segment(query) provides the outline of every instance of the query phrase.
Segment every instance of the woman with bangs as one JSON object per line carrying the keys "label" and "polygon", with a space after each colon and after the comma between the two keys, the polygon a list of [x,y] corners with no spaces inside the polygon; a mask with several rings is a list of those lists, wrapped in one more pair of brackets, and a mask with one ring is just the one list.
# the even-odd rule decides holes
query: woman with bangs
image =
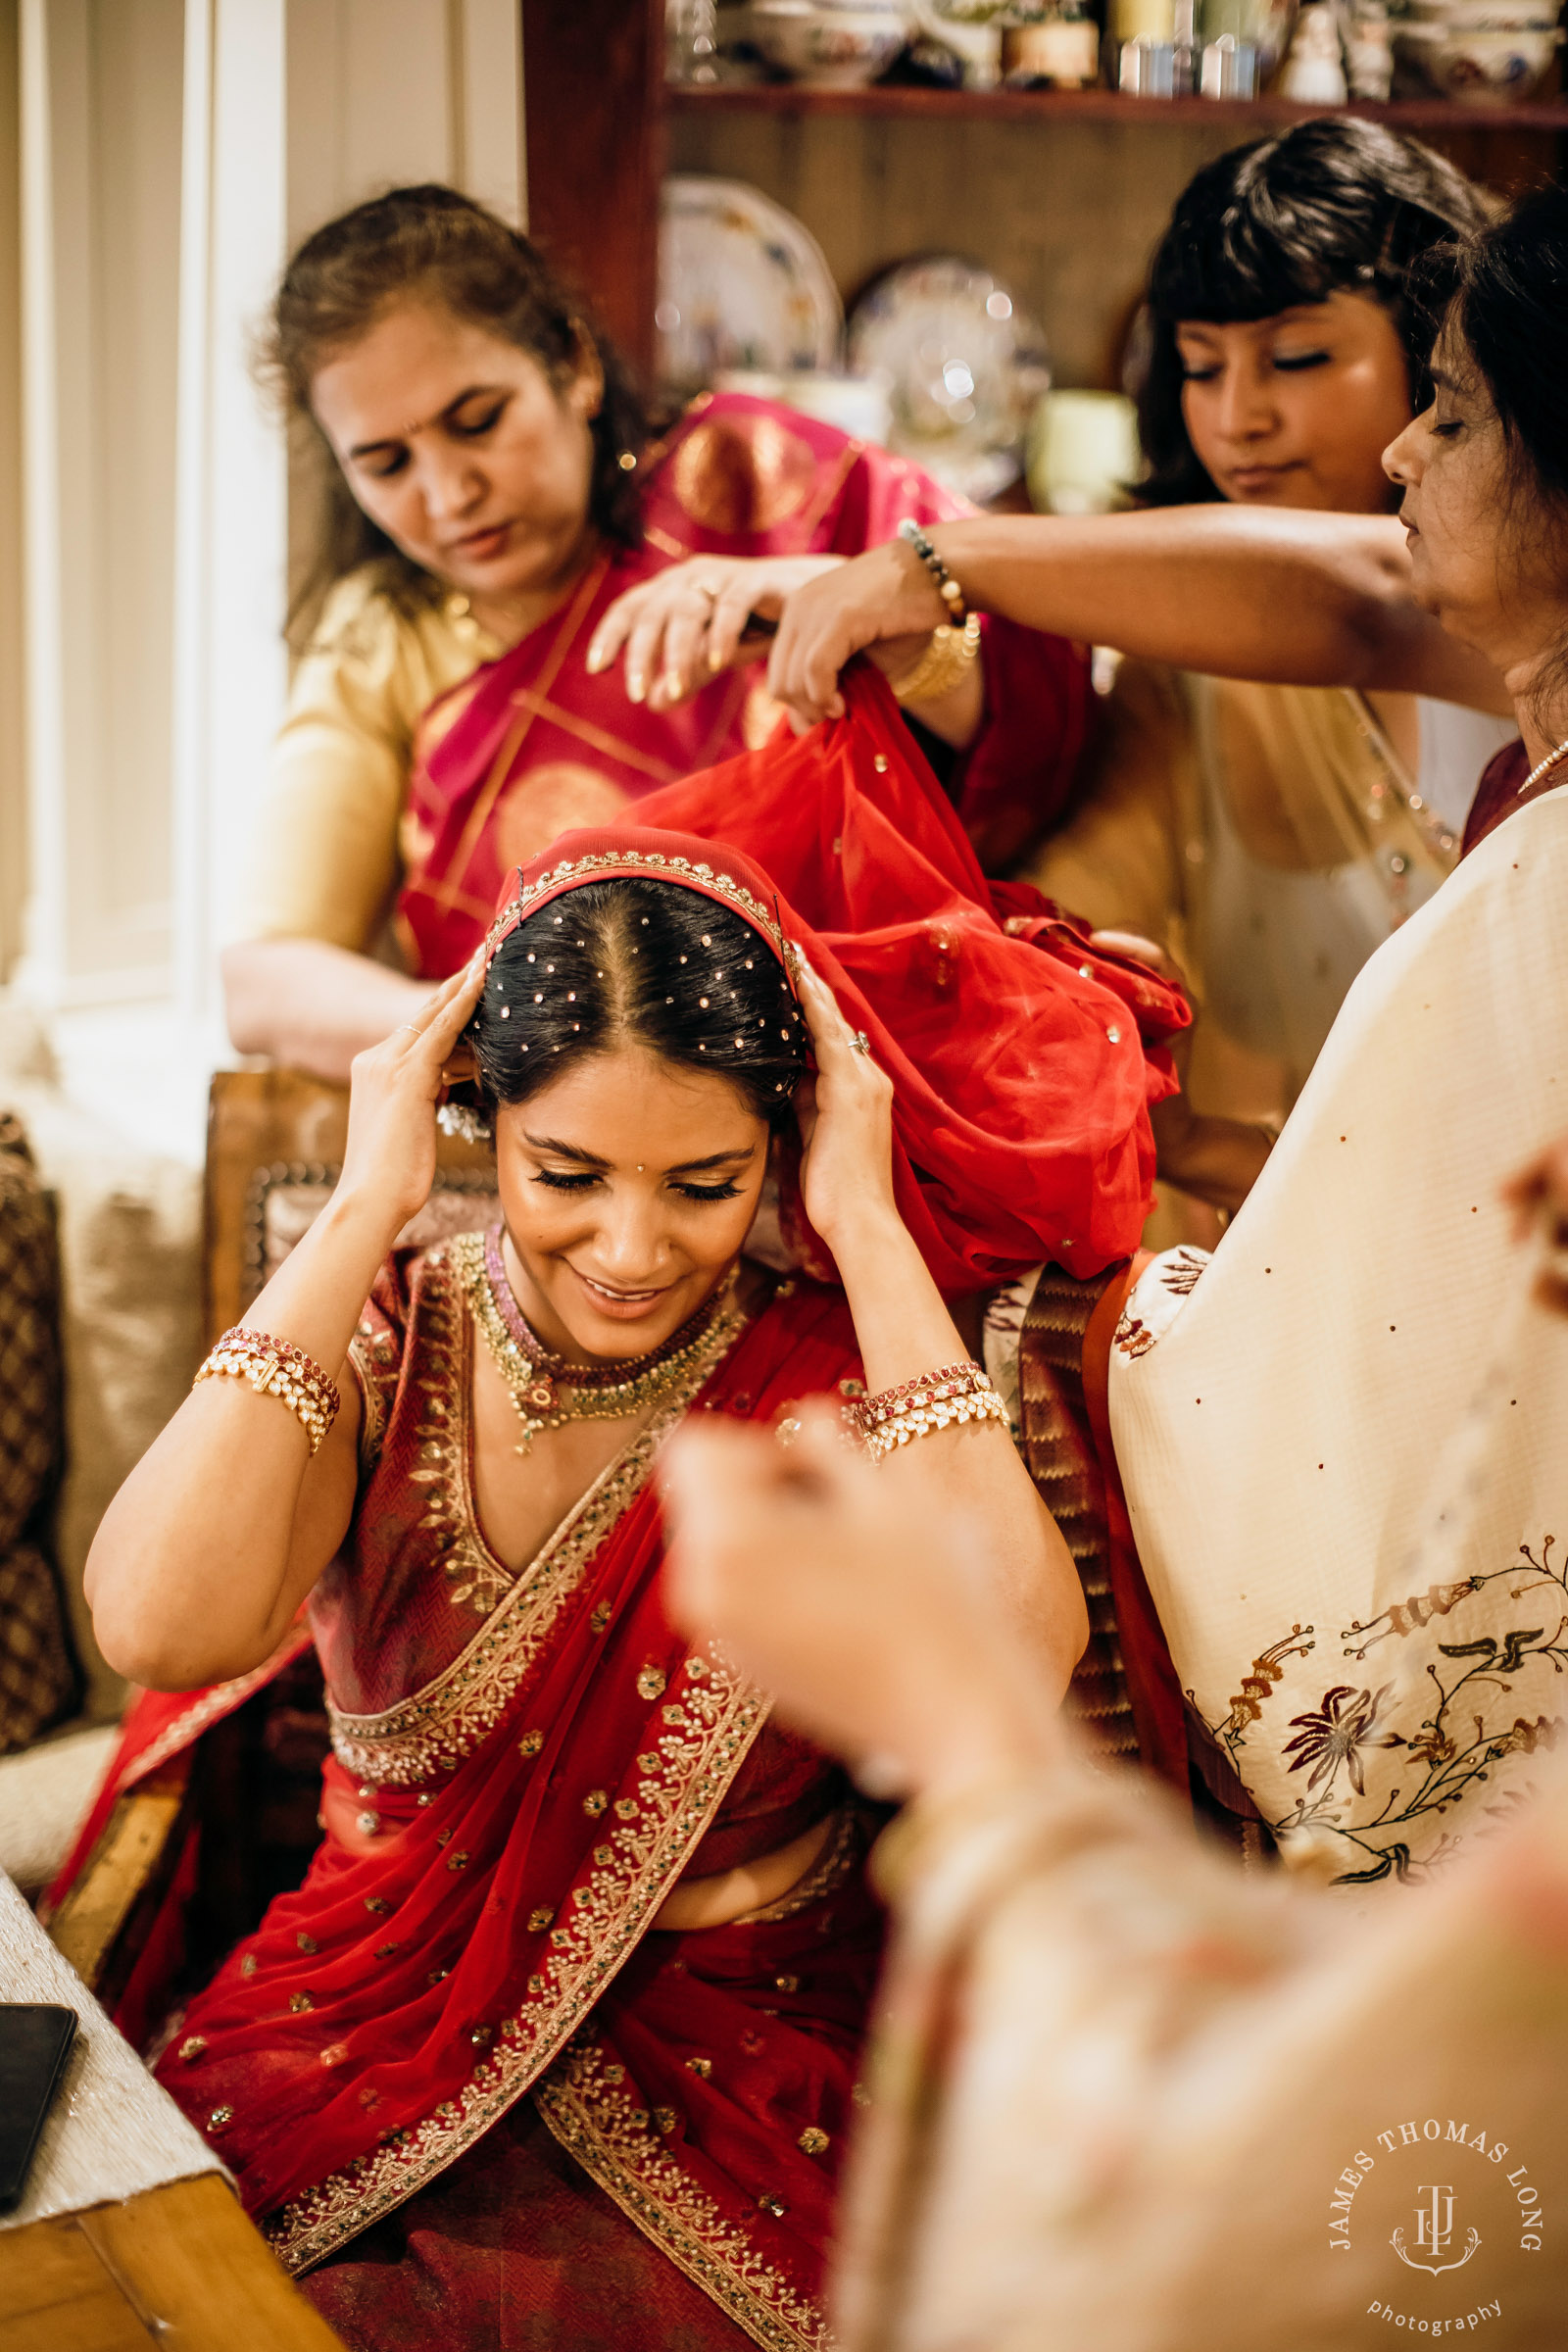
{"label": "woman with bangs", "polygon": [[[1513,731],[1509,722],[1406,693],[1259,684],[1129,661],[1121,664],[1077,816],[1044,844],[1025,868],[1041,889],[1098,924],[1154,938],[1181,962],[1199,1004],[1185,1088],[1194,1111],[1239,1123],[1205,1130],[1213,1148],[1183,1167],[1181,1183],[1226,1210],[1239,1204],[1319,1052],[1354,973],[1451,869],[1479,766]],[[1443,157],[1375,123],[1314,121],[1217,159],[1184,191],[1152,262],[1148,296],[1151,347],[1139,405],[1147,470],[1139,502],[1161,509],[1206,502],[1384,515],[1395,500],[1380,459],[1419,404],[1432,333],[1411,282],[1422,256],[1486,220],[1483,197]]]}

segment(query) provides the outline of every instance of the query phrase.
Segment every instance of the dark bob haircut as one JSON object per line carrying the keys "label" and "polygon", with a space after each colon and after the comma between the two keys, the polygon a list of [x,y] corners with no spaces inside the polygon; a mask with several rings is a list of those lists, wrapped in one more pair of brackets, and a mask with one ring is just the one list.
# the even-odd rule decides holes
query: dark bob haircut
{"label": "dark bob haircut", "polygon": [[1404,344],[1413,400],[1423,382],[1432,338],[1431,280],[1418,267],[1434,250],[1482,227],[1491,216],[1480,192],[1442,156],[1372,122],[1333,117],[1300,122],[1281,135],[1231,151],[1199,172],[1181,195],[1152,264],[1148,292],[1151,338],[1147,372],[1139,391],[1139,424],[1148,470],[1138,496],[1152,506],[1215,500],[1220,494],[1191,447],[1182,412],[1182,368],[1174,330],[1183,322],[1250,323],[1345,290],[1372,296],[1389,313]]}
{"label": "dark bob haircut", "polygon": [[368,562],[380,564],[384,591],[406,611],[437,600],[443,586],[404,556],[358,506],[316,422],[311,403],[312,379],[323,364],[352,345],[399,303],[425,301],[529,354],[557,389],[564,390],[586,359],[596,355],[605,379],[602,405],[590,427],[594,445],[588,516],[601,535],[625,546],[641,545],[642,530],[636,471],[621,461],[640,458],[650,435],[650,418],[630,371],[572,292],[529,240],[479,204],[449,186],[435,183],[399,188],[359,205],[311,234],[286,266],[259,358],[261,372],[314,442],[322,469],[324,510],[318,547],[290,617],[312,622],[333,582]]}
{"label": "dark bob haircut", "polygon": [[677,1065],[716,1073],[732,1082],[754,1112],[775,1130],[792,1115],[794,1091],[807,1070],[808,1033],[789,978],[769,944],[739,915],[697,891],[651,878],[627,877],[589,883],[548,904],[501,943],[469,1028],[486,1107],[523,1102],[585,1057],[630,1045]]}

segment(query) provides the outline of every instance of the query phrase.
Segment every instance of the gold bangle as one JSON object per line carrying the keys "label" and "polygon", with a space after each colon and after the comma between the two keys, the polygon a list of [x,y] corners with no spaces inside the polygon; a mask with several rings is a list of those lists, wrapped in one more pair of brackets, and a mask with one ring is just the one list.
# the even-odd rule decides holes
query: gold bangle
{"label": "gold bangle", "polygon": [[901,704],[938,700],[956,690],[978,654],[980,643],[980,618],[972,612],[960,628],[942,624],[933,630],[927,646],[912,668],[898,679],[890,681],[892,692]]}
{"label": "gold bangle", "polygon": [[196,1372],[193,1388],[208,1378],[221,1376],[243,1378],[258,1395],[274,1395],[299,1420],[307,1435],[312,1458],[316,1454],[337,1416],[341,1401],[339,1389],[318,1363],[294,1344],[236,1326],[222,1336]]}

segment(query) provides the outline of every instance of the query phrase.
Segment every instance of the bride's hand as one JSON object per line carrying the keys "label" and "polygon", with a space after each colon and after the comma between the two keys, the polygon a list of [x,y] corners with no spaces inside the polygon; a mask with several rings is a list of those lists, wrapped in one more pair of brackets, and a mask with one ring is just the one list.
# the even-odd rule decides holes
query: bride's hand
{"label": "bride's hand", "polygon": [[840,717],[844,708],[837,684],[840,672],[856,654],[884,641],[904,639],[895,668],[907,667],[912,645],[951,618],[926,567],[906,543],[897,538],[837,567],[831,574],[805,584],[790,599],[782,613],[769,660],[767,688],[771,697],[786,708],[798,728],[808,728],[825,717]]}
{"label": "bride's hand", "polygon": [[483,987],[485,967],[482,949],[430,998],[413,1021],[396,1029],[378,1045],[356,1055],[352,1064],[348,1137],[336,1198],[373,1206],[393,1235],[425,1203],[435,1172],[435,1109],[443,1091],[443,1068],[453,1056]]}
{"label": "bride's hand", "polygon": [[748,559],[702,556],[674,565],[620,595],[602,619],[588,651],[587,669],[594,675],[609,667],[624,645],[626,688],[630,700],[657,711],[668,710],[700,689],[734,661],[750,619],[776,620],[792,594],[823,573],[842,567],[843,559],[830,554]]}
{"label": "bride's hand", "polygon": [[812,1227],[838,1258],[863,1235],[900,1222],[892,1179],[892,1083],[867,1053],[858,1050],[854,1034],[826,985],[803,961],[798,974],[801,1002],[808,1026],[817,1066],[815,1077],[805,1082],[796,1099],[804,1148],[800,1178],[804,1207]]}

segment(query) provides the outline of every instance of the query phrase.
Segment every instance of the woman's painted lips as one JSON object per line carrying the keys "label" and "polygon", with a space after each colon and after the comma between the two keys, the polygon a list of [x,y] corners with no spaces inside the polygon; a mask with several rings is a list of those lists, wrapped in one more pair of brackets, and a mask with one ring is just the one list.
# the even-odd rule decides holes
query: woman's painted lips
{"label": "woman's painted lips", "polygon": [[602,1284],[572,1266],[571,1270],[598,1311],[613,1319],[637,1320],[646,1315],[668,1295],[669,1285],[634,1291],[615,1290]]}
{"label": "woman's painted lips", "polygon": [[502,523],[470,534],[456,542],[456,551],[469,561],[483,561],[490,560],[502,553],[507,545],[512,527],[511,523]]}

